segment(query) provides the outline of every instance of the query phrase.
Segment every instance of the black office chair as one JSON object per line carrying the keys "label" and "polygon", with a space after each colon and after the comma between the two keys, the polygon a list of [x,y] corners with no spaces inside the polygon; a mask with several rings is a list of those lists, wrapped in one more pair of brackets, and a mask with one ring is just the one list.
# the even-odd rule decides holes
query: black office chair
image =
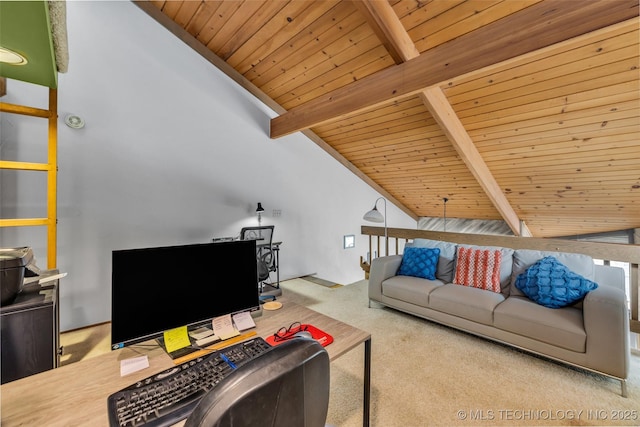
{"label": "black office chair", "polygon": [[274,225],[270,225],[268,226],[247,227],[241,228],[240,240],[256,240],[257,252],[258,282],[260,284],[269,279],[270,273],[276,271],[277,266],[276,266],[274,250],[272,245],[273,241]]}
{"label": "black office chair", "polygon": [[328,412],[330,380],[329,358],[325,349],[314,339],[296,337],[271,349],[266,353],[237,368],[216,387],[206,394],[187,419],[184,427],[324,427]]}

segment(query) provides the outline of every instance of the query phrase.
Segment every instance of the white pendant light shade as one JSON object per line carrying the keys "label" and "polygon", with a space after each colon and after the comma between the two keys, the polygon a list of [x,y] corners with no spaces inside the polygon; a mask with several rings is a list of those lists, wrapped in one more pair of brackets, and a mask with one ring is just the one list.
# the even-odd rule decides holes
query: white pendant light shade
{"label": "white pendant light shade", "polygon": [[374,208],[366,213],[363,217],[364,220],[371,222],[380,223],[384,222],[384,216],[378,211],[376,206],[374,206]]}
{"label": "white pendant light shade", "polygon": [[[389,255],[388,238],[388,234],[386,216],[386,199],[383,197],[379,197],[374,204],[373,209],[367,212],[363,217],[365,221],[377,223],[384,223],[384,229],[385,251],[385,255]],[[384,204],[384,216],[377,208],[377,202],[382,200]]]}

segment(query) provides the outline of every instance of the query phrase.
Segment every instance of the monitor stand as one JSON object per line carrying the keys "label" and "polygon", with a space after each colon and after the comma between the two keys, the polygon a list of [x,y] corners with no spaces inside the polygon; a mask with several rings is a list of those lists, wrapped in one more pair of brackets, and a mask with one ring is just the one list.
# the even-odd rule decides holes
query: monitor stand
{"label": "monitor stand", "polygon": [[172,359],[177,359],[185,356],[194,352],[198,351],[200,350],[192,346],[184,347],[176,350],[172,352],[168,352],[165,345],[163,336],[156,339],[158,343]]}

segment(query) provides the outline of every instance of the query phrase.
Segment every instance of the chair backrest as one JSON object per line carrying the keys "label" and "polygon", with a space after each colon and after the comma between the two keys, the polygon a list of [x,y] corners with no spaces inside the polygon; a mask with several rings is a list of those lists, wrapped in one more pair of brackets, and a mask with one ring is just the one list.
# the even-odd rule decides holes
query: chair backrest
{"label": "chair backrest", "polygon": [[328,411],[330,376],[329,358],[327,352],[317,341],[306,338],[294,338],[274,347],[262,355],[240,366],[213,389],[206,394],[187,419],[184,427],[211,427],[215,426],[244,427],[252,426],[271,427],[324,427]]}
{"label": "chair backrest", "polygon": [[269,273],[272,271],[276,271],[275,263],[275,259],[272,246],[274,229],[275,225],[269,225],[267,226],[245,227],[241,229],[240,238],[242,240],[255,240],[258,248],[257,253],[258,281],[261,282],[269,278]]}
{"label": "chair backrest", "polygon": [[245,227],[241,229],[240,240],[255,240],[257,245],[267,245],[270,247],[272,243],[273,234],[274,230],[274,225],[268,225],[270,226],[265,226]]}

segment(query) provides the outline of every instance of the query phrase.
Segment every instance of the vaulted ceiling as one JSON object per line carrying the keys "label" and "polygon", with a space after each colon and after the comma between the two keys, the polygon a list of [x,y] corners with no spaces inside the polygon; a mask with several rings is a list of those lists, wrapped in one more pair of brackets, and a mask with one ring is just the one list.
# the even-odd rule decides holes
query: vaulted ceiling
{"label": "vaulted ceiling", "polygon": [[270,122],[273,139],[301,131],[412,217],[440,217],[446,197],[448,217],[475,219],[503,219],[516,235],[551,237],[640,228],[640,131],[639,8],[637,0],[373,0],[351,1],[323,0],[281,0],[167,1],[156,0],[135,2],[140,8],[280,114]]}

